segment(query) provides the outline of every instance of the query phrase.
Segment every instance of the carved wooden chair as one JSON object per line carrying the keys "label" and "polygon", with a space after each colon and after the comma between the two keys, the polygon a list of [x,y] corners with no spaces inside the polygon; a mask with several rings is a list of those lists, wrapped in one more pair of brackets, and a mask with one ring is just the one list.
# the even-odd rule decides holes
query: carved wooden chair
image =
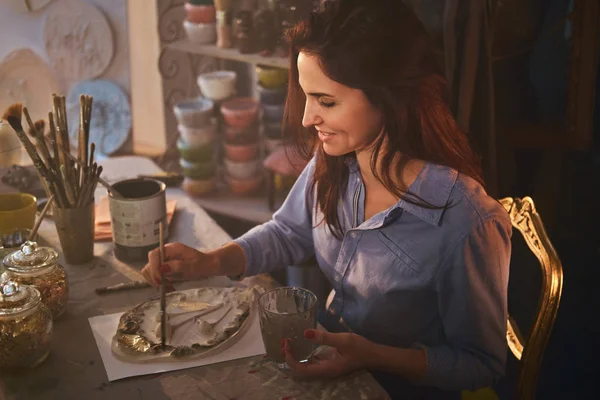
{"label": "carved wooden chair", "polygon": [[516,324],[515,320],[509,315],[507,326],[507,339],[509,348],[518,361],[519,368],[516,385],[516,399],[523,400],[535,398],[539,372],[547,343],[551,333],[559,306],[562,291],[563,275],[561,262],[546,232],[541,219],[535,208],[533,200],[529,197],[521,198],[506,198],[499,200],[509,214],[513,227],[520,231],[528,247],[539,261],[541,268],[541,290],[537,307],[537,312],[528,338],[524,338]]}
{"label": "carved wooden chair", "polygon": [[[535,208],[533,200],[528,196],[522,199],[509,197],[499,200],[509,214],[513,227],[520,231],[528,248],[539,261],[541,268],[541,289],[537,305],[533,311],[534,319],[528,337],[524,338],[514,319],[510,314],[507,323],[507,338],[508,346],[517,361],[516,388],[509,388],[512,393],[510,399],[525,400],[535,399],[539,372],[547,343],[554,324],[561,297],[563,276],[561,263],[556,252],[547,235],[541,219]],[[476,391],[463,391],[461,400],[498,400],[498,395],[490,388],[483,388]],[[511,264],[515,261],[514,246]]]}

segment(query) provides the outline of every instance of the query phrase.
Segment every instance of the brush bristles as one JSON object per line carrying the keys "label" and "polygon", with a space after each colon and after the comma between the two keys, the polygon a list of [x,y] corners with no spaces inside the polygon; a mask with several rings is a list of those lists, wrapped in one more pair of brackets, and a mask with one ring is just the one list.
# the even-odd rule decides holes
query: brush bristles
{"label": "brush bristles", "polygon": [[9,119],[13,119],[16,118],[20,122],[22,118],[22,115],[23,107],[22,103],[14,103],[5,110],[1,118],[1,119],[9,121]]}
{"label": "brush bristles", "polygon": [[37,131],[40,136],[44,136],[45,132],[45,120],[41,119],[34,123],[34,125]]}

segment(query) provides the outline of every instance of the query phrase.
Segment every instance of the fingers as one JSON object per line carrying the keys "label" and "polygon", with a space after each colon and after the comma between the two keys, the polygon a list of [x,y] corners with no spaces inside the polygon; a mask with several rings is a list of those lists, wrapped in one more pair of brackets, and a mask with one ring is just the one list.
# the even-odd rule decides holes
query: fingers
{"label": "fingers", "polygon": [[183,249],[185,246],[181,243],[176,242],[174,243],[169,243],[165,244],[164,251],[165,262],[166,261],[167,261],[175,259],[181,259],[182,257]]}
{"label": "fingers", "polygon": [[310,362],[300,363],[293,358],[290,341],[289,339],[284,339],[284,344],[283,349],[286,363],[297,377],[316,377],[320,378],[327,377],[331,378],[336,377],[344,373],[343,365],[339,359],[335,359],[320,360],[315,363]]}
{"label": "fingers", "polygon": [[315,344],[336,347],[343,345],[347,342],[346,333],[332,333],[320,330],[312,329],[307,329],[304,333],[304,337],[311,342]]}
{"label": "fingers", "polygon": [[182,278],[182,263],[181,259],[182,245],[179,243],[170,243],[165,245],[165,260],[169,260],[161,265],[160,260],[160,250],[157,248],[148,253],[148,262],[141,272],[145,280],[154,287],[156,287],[160,285],[162,274],[173,278],[178,277]]}
{"label": "fingers", "polygon": [[150,284],[151,286],[156,287],[157,287],[157,284],[156,283],[149,272],[150,270],[148,266],[145,266],[141,271],[141,273],[146,282]]}
{"label": "fingers", "polygon": [[148,253],[148,262],[145,267],[141,271],[144,278],[148,283],[154,287],[157,287],[160,282],[160,274],[159,270],[160,262],[160,256],[159,249],[154,249]]}

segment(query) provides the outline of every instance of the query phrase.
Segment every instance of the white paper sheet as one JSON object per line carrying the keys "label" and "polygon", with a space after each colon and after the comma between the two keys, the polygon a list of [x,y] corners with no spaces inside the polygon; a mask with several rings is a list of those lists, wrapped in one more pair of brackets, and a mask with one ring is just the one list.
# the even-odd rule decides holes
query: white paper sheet
{"label": "white paper sheet", "polygon": [[111,352],[111,341],[116,331],[121,313],[106,315],[89,318],[90,323],[109,381],[135,376],[171,371],[217,363],[231,360],[265,354],[265,350],[261,335],[258,317],[256,312],[249,328],[237,342],[216,355],[191,361],[179,362],[157,363],[142,364],[128,363],[119,360]]}

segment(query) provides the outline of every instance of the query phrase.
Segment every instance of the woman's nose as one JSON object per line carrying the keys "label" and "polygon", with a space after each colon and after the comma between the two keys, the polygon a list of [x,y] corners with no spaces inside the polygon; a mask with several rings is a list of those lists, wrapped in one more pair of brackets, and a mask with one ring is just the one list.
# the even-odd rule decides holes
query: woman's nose
{"label": "woman's nose", "polygon": [[312,106],[308,101],[305,105],[305,108],[302,121],[302,125],[305,127],[309,127],[311,126],[318,125],[323,122],[321,117],[320,117],[316,111],[314,106]]}

